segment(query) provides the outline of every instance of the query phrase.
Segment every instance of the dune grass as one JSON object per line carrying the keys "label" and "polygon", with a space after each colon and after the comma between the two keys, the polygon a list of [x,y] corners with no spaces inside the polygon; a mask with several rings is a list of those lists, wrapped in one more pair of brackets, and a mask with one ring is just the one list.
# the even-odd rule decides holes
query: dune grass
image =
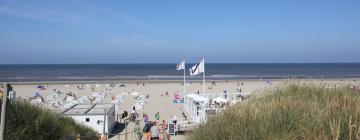
{"label": "dune grass", "polygon": [[[83,136],[85,136],[80,139],[96,139],[96,132],[89,128],[81,125],[76,124],[75,121],[69,118],[65,118],[61,117],[57,114],[50,111],[46,109],[40,108],[32,105],[27,102],[21,102],[9,102],[7,107],[6,130],[6,139],[31,140],[47,140],[70,139],[75,139],[76,134]],[[2,98],[0,104],[1,107]]]}
{"label": "dune grass", "polygon": [[351,86],[335,89],[327,89],[320,85],[292,83],[283,87],[265,91],[260,94],[254,96],[244,103],[233,106],[222,113],[210,119],[207,124],[202,126],[186,137],[191,140],[227,140],[238,139],[250,140],[281,139],[289,140],[298,139],[339,139],[343,140],[348,139],[360,139],[360,91]]}

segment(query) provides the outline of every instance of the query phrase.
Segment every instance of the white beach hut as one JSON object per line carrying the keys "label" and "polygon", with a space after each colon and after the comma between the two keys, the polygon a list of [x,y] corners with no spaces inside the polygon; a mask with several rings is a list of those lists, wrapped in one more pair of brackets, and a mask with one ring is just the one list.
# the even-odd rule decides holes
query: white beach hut
{"label": "white beach hut", "polygon": [[114,104],[98,104],[94,105],[90,104],[78,104],[80,105],[73,106],[69,109],[61,113],[65,116],[70,117],[76,121],[77,123],[82,124],[91,128],[97,132],[101,134],[105,132],[106,133],[111,133],[115,125],[115,108]]}

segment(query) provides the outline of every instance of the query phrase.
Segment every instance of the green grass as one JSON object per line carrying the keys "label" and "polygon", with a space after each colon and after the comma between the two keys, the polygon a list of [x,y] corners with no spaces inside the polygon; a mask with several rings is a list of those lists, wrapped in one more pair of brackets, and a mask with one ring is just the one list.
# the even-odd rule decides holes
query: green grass
{"label": "green grass", "polygon": [[245,103],[239,104],[231,107],[222,113],[210,119],[206,125],[202,125],[192,133],[186,137],[191,140],[223,140],[242,139],[246,140],[283,139],[287,140],[300,139],[339,139],[343,140],[348,139],[360,139],[360,90],[348,86],[338,89],[327,89],[320,85],[315,85],[297,84],[293,83],[283,87],[265,91],[252,97]]}
{"label": "green grass", "polygon": [[[87,137],[82,137],[82,139],[96,139],[96,132],[89,128],[81,125],[76,124],[74,120],[67,118],[60,117],[58,114],[54,113],[49,110],[37,107],[30,104],[26,102],[9,102],[7,107],[6,130],[6,138],[10,140],[10,139],[25,140],[46,140],[69,139],[75,139],[76,134]],[[1,106],[2,99],[1,98],[0,105]]]}

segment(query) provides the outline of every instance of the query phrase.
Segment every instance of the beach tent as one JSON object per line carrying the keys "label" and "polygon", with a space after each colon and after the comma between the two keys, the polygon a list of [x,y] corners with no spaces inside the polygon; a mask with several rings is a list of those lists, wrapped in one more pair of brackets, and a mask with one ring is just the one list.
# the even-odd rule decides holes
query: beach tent
{"label": "beach tent", "polygon": [[45,90],[47,88],[45,86],[39,85],[36,87],[41,90]]}
{"label": "beach tent", "polygon": [[125,95],[130,95],[131,93],[127,91],[124,91],[120,94]]}
{"label": "beach tent", "polygon": [[139,94],[139,93],[135,91],[130,94],[133,96],[138,96]]}
{"label": "beach tent", "polygon": [[63,101],[61,100],[56,100],[56,102],[60,105],[64,104],[63,103]]}
{"label": "beach tent", "polygon": [[145,95],[139,95],[137,99],[140,100],[146,100],[146,99]]}
{"label": "beach tent", "polygon": [[41,94],[39,93],[34,93],[33,95],[34,97],[38,97],[39,96],[40,98]]}
{"label": "beach tent", "polygon": [[66,96],[65,99],[66,97],[66,101],[70,102],[74,100],[75,98],[72,96]]}
{"label": "beach tent", "polygon": [[221,103],[227,103],[228,101],[228,100],[221,97],[217,97],[212,99],[214,102]]}
{"label": "beach tent", "polygon": [[46,99],[49,100],[53,100],[54,98],[54,96],[53,95],[49,95],[49,97],[48,95]]}
{"label": "beach tent", "polygon": [[90,95],[93,97],[97,97],[101,95],[99,92],[94,92]]}

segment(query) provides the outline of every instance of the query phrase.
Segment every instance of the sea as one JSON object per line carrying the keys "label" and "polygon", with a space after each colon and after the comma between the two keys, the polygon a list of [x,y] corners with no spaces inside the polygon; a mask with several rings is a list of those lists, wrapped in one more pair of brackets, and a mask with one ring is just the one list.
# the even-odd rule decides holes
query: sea
{"label": "sea", "polygon": [[[0,65],[0,82],[26,82],[49,81],[89,81],[112,80],[182,80],[184,75],[184,70],[176,71],[176,64],[22,64],[20,65],[10,64],[8,65]],[[360,63],[267,63],[263,64],[255,63],[238,63],[234,64],[224,63],[207,63],[205,66],[205,78],[208,80],[229,80],[252,79],[279,79],[298,78],[302,79],[341,78],[360,78]],[[186,79],[193,80],[201,80],[203,75],[191,76],[189,74],[189,68],[194,64],[187,64],[185,72]]]}

